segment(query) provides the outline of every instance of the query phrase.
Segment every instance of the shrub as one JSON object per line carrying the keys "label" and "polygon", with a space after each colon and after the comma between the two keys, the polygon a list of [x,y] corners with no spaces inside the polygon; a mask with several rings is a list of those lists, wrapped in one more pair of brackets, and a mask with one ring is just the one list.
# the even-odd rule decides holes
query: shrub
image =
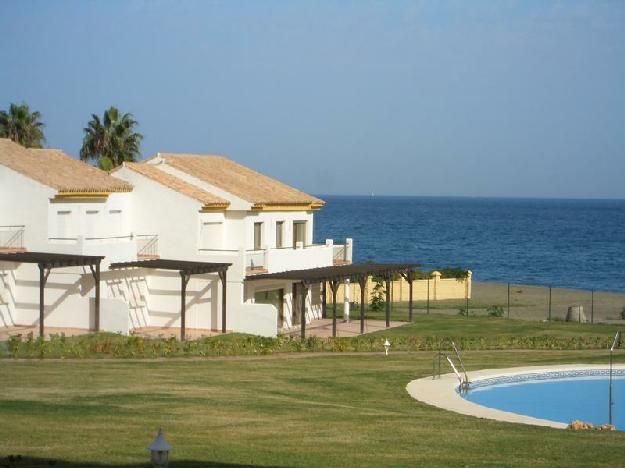
{"label": "shrub", "polygon": [[375,285],[371,293],[371,311],[380,311],[384,309],[385,301],[385,290],[382,278],[375,278]]}
{"label": "shrub", "polygon": [[490,306],[486,309],[489,316],[496,317],[501,317],[504,315],[504,311],[502,307],[493,305],[491,306]]}
{"label": "shrub", "polygon": [[623,307],[621,311],[621,319],[625,320],[625,307]]}
{"label": "shrub", "polygon": [[458,315],[465,316],[467,315],[467,309],[464,307],[460,307],[458,310]]}

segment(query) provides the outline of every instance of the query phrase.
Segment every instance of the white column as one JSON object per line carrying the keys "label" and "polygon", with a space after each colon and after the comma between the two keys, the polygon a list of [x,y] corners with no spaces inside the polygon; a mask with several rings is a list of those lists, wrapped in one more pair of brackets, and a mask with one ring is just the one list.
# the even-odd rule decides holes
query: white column
{"label": "white column", "polygon": [[345,322],[349,322],[350,307],[350,280],[346,278],[344,285],[344,320]]}

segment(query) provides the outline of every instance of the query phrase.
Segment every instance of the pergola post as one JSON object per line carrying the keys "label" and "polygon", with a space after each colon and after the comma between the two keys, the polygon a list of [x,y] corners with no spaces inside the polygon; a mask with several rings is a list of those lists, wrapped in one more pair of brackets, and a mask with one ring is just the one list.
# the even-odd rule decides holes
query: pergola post
{"label": "pergola post", "polygon": [[226,313],[227,299],[226,295],[227,291],[227,272],[228,271],[224,270],[219,272],[219,276],[221,281],[222,289],[222,321],[221,319],[222,327],[222,333],[226,334]]}
{"label": "pergola post", "polygon": [[181,277],[181,311],[180,334],[180,340],[183,341],[185,340],[186,330],[186,290],[190,275],[184,271],[180,271],[179,273]]}
{"label": "pergola post", "polygon": [[45,276],[45,266],[40,263],[38,265],[40,274],[39,277],[39,335],[42,339],[44,336],[44,298]]}
{"label": "pergola post", "polygon": [[301,285],[302,286],[301,291],[301,304],[300,302],[301,309],[300,311],[301,327],[300,329],[301,339],[305,339],[306,327],[306,317],[305,313],[306,309],[306,299],[308,292],[308,288],[306,283],[302,282]]}
{"label": "pergola post", "polygon": [[365,316],[365,289],[367,280],[367,276],[359,276],[360,296],[360,334],[364,334]]}
{"label": "pergola post", "polygon": [[406,276],[407,276],[407,280],[409,284],[409,321],[412,322],[413,318],[413,284],[414,276],[412,271],[409,271]]}
{"label": "pergola post", "polygon": [[94,327],[96,332],[100,331],[100,263],[99,259],[95,265],[88,265],[91,271],[94,278],[95,288]]}
{"label": "pergola post", "polygon": [[327,282],[324,280],[322,283],[322,318],[326,318],[327,314]]}
{"label": "pergola post", "polygon": [[390,312],[391,312],[390,308],[391,304],[390,305],[391,300],[390,281],[390,274],[385,275],[386,285],[386,305],[385,303],[386,309],[385,317],[386,323],[386,328],[390,327]]}
{"label": "pergola post", "polygon": [[336,299],[338,287],[338,281],[333,279],[330,283],[331,288],[332,292],[332,303],[333,313],[332,332],[332,336],[336,338],[336,314],[337,310]]}

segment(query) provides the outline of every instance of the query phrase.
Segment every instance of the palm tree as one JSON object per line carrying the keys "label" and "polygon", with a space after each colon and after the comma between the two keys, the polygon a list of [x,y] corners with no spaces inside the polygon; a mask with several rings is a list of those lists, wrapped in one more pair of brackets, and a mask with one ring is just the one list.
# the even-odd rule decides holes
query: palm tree
{"label": "palm tree", "polygon": [[8,138],[21,145],[28,148],[41,148],[45,139],[43,131],[44,124],[40,121],[41,117],[40,113],[36,111],[31,112],[27,104],[20,105],[11,103],[8,111],[0,111],[0,137]]}
{"label": "palm tree", "polygon": [[110,107],[104,114],[102,119],[92,113],[92,119],[84,130],[85,135],[80,153],[80,157],[82,161],[94,160],[101,169],[108,170],[120,165],[125,161],[135,161],[140,154],[140,144],[143,138],[141,134],[134,131],[137,123],[130,112],[122,115],[116,107]]}

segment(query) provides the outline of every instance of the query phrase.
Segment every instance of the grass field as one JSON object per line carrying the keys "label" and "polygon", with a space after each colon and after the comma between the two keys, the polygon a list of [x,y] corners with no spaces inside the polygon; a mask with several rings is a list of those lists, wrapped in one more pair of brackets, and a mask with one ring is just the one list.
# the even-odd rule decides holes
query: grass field
{"label": "grass field", "polygon": [[[172,466],[264,465],[271,466],[617,466],[622,460],[625,434],[576,432],[489,421],[447,412],[420,403],[410,398],[404,388],[411,379],[430,375],[433,352],[413,353],[392,353],[386,358],[380,353],[346,354],[292,354],[276,356],[147,361],[111,360],[86,360],[0,361],[0,467],[13,454],[46,467],[51,459],[58,466],[114,465],[144,467],[149,455],[145,449],[160,426],[174,447]],[[607,351],[486,351],[465,353],[466,366],[471,369],[554,363],[607,363]]]}

